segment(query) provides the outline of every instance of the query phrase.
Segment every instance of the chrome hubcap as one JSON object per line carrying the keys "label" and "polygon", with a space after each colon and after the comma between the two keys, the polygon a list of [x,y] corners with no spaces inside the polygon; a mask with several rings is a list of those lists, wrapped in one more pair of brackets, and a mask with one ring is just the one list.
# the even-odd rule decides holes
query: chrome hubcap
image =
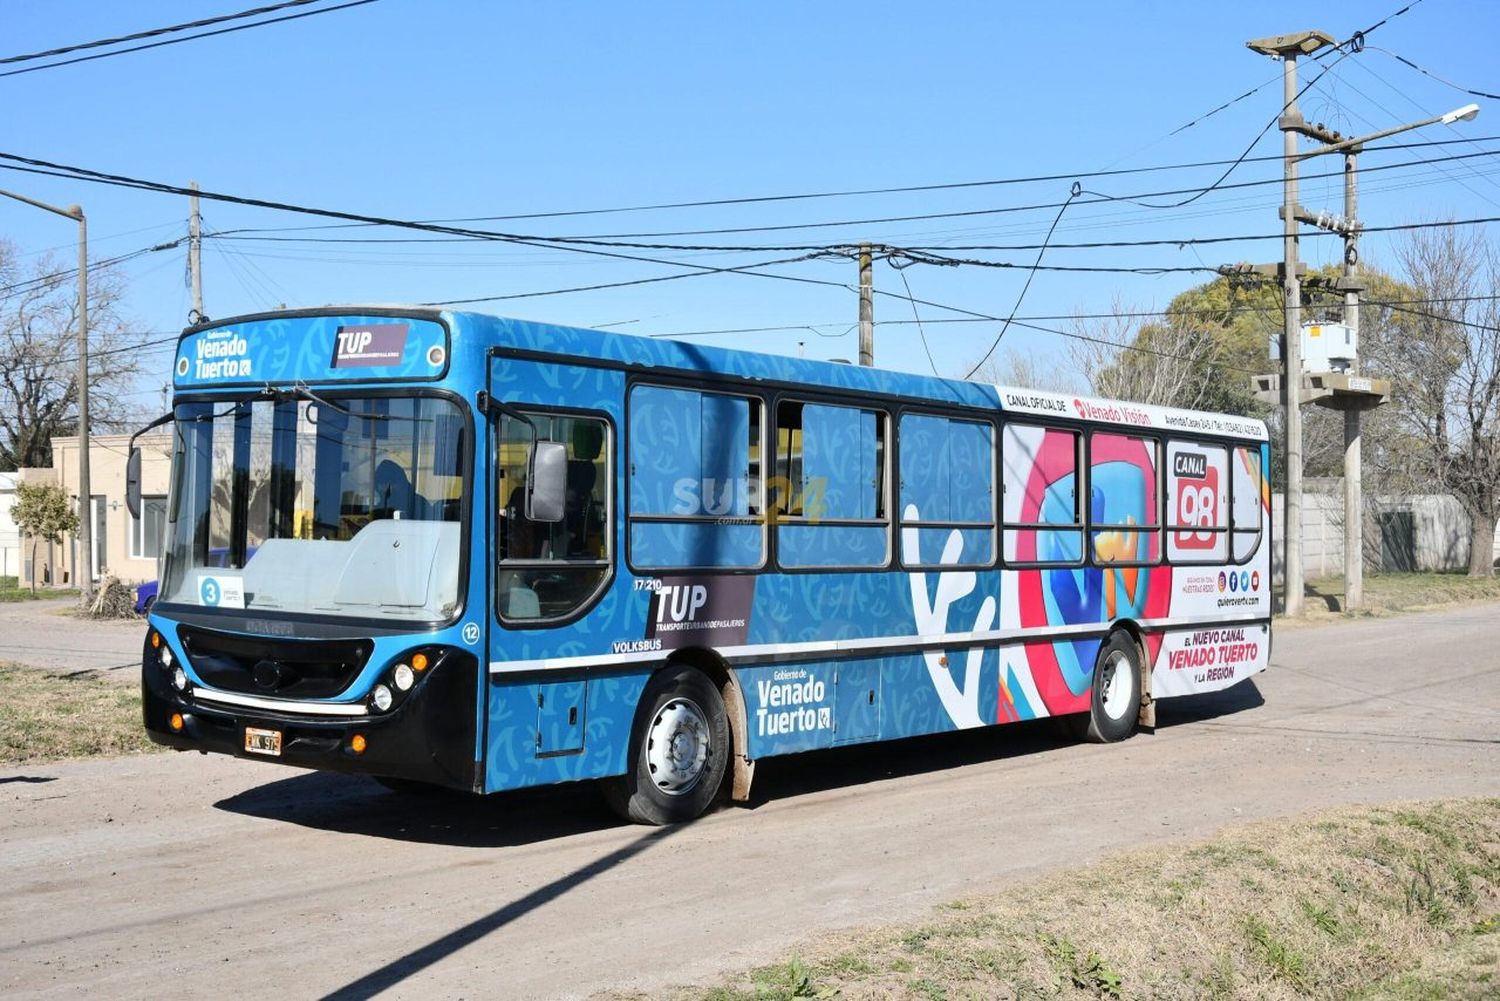
{"label": "chrome hubcap", "polygon": [[698,783],[705,771],[709,755],[709,731],[706,716],[694,702],[683,698],[674,698],[659,709],[647,733],[646,759],[653,783],[662,791],[671,795],[680,795],[688,792]]}
{"label": "chrome hubcap", "polygon": [[1123,653],[1115,651],[1110,654],[1102,668],[1104,672],[1103,687],[1103,710],[1111,720],[1120,720],[1128,710],[1134,685],[1131,675],[1131,665]]}

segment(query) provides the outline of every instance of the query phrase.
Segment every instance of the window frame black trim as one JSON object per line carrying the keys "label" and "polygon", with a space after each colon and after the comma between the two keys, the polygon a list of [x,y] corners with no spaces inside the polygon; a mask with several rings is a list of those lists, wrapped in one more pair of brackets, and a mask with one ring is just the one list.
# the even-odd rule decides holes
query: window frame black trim
{"label": "window frame black trim", "polygon": [[[1044,523],[1044,527],[1031,527],[1029,523],[1012,523],[1004,520],[1004,484],[1002,479],[999,530],[999,556],[1002,568],[1015,570],[1062,569],[1078,569],[1091,566],[1087,513],[1083,498],[1088,484],[1081,474],[1088,469],[1088,435],[1091,425],[1079,422],[1050,422],[1027,414],[1030,420],[1006,420],[1002,422],[999,446],[1001,476],[1004,476],[1004,432],[1012,425],[1038,428],[1044,431],[1055,430],[1075,435],[1074,463],[1075,471],[1074,506],[1076,523]],[[1011,561],[1005,551],[1005,535],[1006,531],[1045,531],[1078,532],[1080,544],[1080,558],[1076,561]]]}
{"label": "window frame black trim", "polygon": [[[769,519],[765,516],[765,455],[769,421],[767,400],[764,394],[742,389],[720,390],[714,379],[693,381],[682,379],[647,377],[627,378],[624,385],[621,411],[624,425],[628,430],[631,422],[632,394],[638,386],[712,394],[756,401],[760,406],[761,452],[759,474],[759,492],[763,512],[758,516],[673,515],[657,513],[634,515],[629,508],[632,472],[629,461],[629,441],[621,467],[624,497],[622,526],[625,568],[635,576],[651,579],[661,576],[751,574],[771,572],[774,565]],[[631,523],[638,520],[650,524],[682,524],[701,523],[739,525],[761,525],[761,554],[759,562],[753,566],[719,566],[645,567],[635,563]]]}
{"label": "window frame black trim", "polygon": [[[1162,435],[1153,432],[1135,431],[1110,425],[1095,425],[1088,429],[1086,451],[1088,475],[1088,497],[1092,498],[1093,438],[1099,434],[1151,443],[1154,450],[1154,489],[1157,518],[1154,523],[1135,526],[1093,522],[1091,510],[1086,510],[1087,534],[1087,559],[1090,566],[1106,569],[1147,569],[1170,564],[1167,559],[1163,516],[1166,500],[1164,465],[1166,446]],[[1155,560],[1107,561],[1097,559],[1094,534],[1101,531],[1115,531],[1131,534],[1154,533],[1157,537],[1157,556]]]}
{"label": "window frame black trim", "polygon": [[[963,409],[902,406],[893,415],[895,445],[891,487],[893,504],[892,518],[896,540],[894,547],[895,568],[903,571],[924,572],[955,570],[987,571],[999,569],[1003,564],[1001,517],[1003,510],[1003,496],[1001,446],[1003,411],[994,412],[984,417],[978,417]],[[937,418],[988,427],[991,433],[990,466],[991,505],[989,522],[972,522],[923,520],[907,521],[902,516],[900,453],[903,446],[900,429],[901,423],[907,415]],[[990,554],[988,561],[950,564],[907,561],[902,550],[901,531],[907,527],[919,529],[987,530],[990,536]]]}
{"label": "window frame black trim", "polygon": [[[881,447],[881,489],[876,496],[886,512],[885,518],[867,519],[846,519],[822,518],[812,521],[802,518],[772,516],[766,506],[770,551],[767,558],[778,572],[786,574],[827,573],[865,573],[891,571],[899,558],[895,529],[896,520],[893,511],[893,462],[896,452],[893,429],[894,408],[851,395],[824,394],[815,389],[810,393],[803,389],[775,393],[765,411],[769,433],[763,441],[762,472],[764,476],[766,443],[774,443],[780,427],[776,417],[782,403],[835,407],[874,413],[883,423],[877,430]],[[819,526],[884,528],[885,552],[882,562],[871,564],[785,564],[781,558],[780,529],[783,523],[803,527]],[[772,448],[773,464],[779,462],[779,448]]]}
{"label": "window frame black trim", "polygon": [[[524,620],[508,620],[500,613],[499,592],[499,573],[514,564],[502,564],[498,557],[499,524],[498,517],[500,502],[498,478],[501,465],[498,461],[498,451],[501,441],[499,426],[503,413],[495,420],[487,420],[487,436],[492,442],[489,452],[491,471],[488,485],[496,491],[487,516],[488,543],[485,556],[491,578],[486,599],[498,629],[516,632],[563,627],[580,620],[595,608],[610,591],[617,575],[616,526],[613,518],[618,506],[616,500],[616,445],[618,434],[615,422],[607,411],[566,407],[522,401],[507,401],[506,406],[528,415],[582,418],[601,421],[606,427],[606,454],[609,466],[605,537],[609,555],[606,572],[591,593],[566,615]],[[528,560],[523,563],[548,567],[569,566],[569,560]],[[603,565],[594,561],[570,565],[585,568]]]}

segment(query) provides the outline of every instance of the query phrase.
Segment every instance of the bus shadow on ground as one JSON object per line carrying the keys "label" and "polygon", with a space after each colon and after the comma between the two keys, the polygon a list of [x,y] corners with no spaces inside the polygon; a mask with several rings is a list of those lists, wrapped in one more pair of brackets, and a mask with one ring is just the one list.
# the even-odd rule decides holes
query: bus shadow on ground
{"label": "bus shadow on ground", "polygon": [[[216,802],[215,807],[233,813],[334,832],[459,847],[509,847],[526,845],[624,825],[605,805],[593,783],[585,782],[477,796],[435,790],[430,794],[392,792],[366,777],[309,771],[268,783]],[[749,808],[811,794],[1062,750],[1078,742],[1062,720],[1046,719],[811,752],[759,762]],[[1265,704],[1253,681],[1219,692],[1158,702],[1158,730],[1230,716]]]}
{"label": "bus shadow on ground", "polygon": [[1221,691],[1163,700],[1157,703],[1157,729],[1164,729],[1180,725],[1213,720],[1260,707],[1265,704],[1265,699],[1253,680],[1248,680]]}
{"label": "bus shadow on ground", "polygon": [[434,789],[430,794],[392,792],[367,777],[310,771],[259,786],[214,803],[215,809],[332,832],[355,834],[400,841],[461,847],[503,847],[520,846],[623,825],[623,821],[608,809],[593,784],[588,782],[478,796]]}

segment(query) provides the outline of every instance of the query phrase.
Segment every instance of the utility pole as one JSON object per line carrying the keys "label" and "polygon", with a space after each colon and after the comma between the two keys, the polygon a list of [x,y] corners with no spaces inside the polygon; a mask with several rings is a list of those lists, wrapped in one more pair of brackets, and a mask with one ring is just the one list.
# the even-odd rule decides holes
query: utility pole
{"label": "utility pole", "polygon": [[859,261],[859,330],[858,365],[868,367],[874,365],[873,318],[872,245],[868,242],[860,244]]}
{"label": "utility pole", "polygon": [[[1333,40],[1321,33],[1311,32],[1247,42],[1252,50],[1286,59],[1286,105],[1279,121],[1285,135],[1286,197],[1282,210],[1287,235],[1282,273],[1287,290],[1284,357],[1286,366],[1277,388],[1275,377],[1256,377],[1260,398],[1269,400],[1276,391],[1286,408],[1287,450],[1286,512],[1284,530],[1286,582],[1285,611],[1296,615],[1302,606],[1300,514],[1302,483],[1300,404],[1305,401],[1344,412],[1345,477],[1344,492],[1344,555],[1345,609],[1363,606],[1363,535],[1361,435],[1362,411],[1382,405],[1390,399],[1390,381],[1358,376],[1359,294],[1365,285],[1358,274],[1358,236],[1362,226],[1357,219],[1357,155],[1366,143],[1430,125],[1474,120],[1480,109],[1472,103],[1441,115],[1351,138],[1306,122],[1297,111],[1293,61],[1297,53],[1309,53]],[[1348,328],[1348,368],[1341,371],[1303,373],[1300,313],[1300,279],[1296,257],[1296,229],[1302,222],[1340,234],[1345,242],[1341,278],[1330,284],[1343,294],[1344,325]],[[1302,160],[1337,152],[1345,155],[1345,214],[1342,219],[1309,212],[1296,204],[1296,165]],[[1268,265],[1220,268],[1224,274],[1266,273]],[[1296,133],[1325,144],[1304,152],[1296,151]]]}
{"label": "utility pole", "polygon": [[79,502],[82,513],[78,535],[78,582],[81,604],[86,607],[91,604],[93,592],[93,561],[92,557],[93,525],[90,472],[89,372],[88,347],[87,222],[81,207],[75,204],[69,207],[68,213],[76,218],[79,224],[78,279],[78,313],[77,366],[79,438]]}
{"label": "utility pole", "polygon": [[[1344,411],[1344,568],[1345,610],[1354,610],[1363,606],[1363,542],[1361,408],[1350,407]],[[1345,153],[1344,180],[1344,214],[1348,225],[1344,234],[1343,276],[1345,280],[1343,321],[1350,328],[1353,343],[1358,345],[1359,323],[1359,289],[1357,283],[1358,254],[1357,193],[1357,150],[1352,148]],[[1350,363],[1349,375],[1358,376],[1357,358]]]}
{"label": "utility pole", "polygon": [[1286,475],[1283,528],[1284,554],[1283,566],[1284,612],[1289,615],[1301,614],[1304,588],[1301,519],[1303,492],[1301,398],[1302,387],[1301,286],[1298,270],[1298,184],[1297,133],[1304,122],[1298,108],[1296,60],[1299,55],[1310,54],[1335,42],[1332,37],[1320,31],[1308,31],[1246,42],[1251,50],[1283,60],[1283,108],[1277,123],[1283,132],[1284,168],[1284,201],[1282,212],[1284,227],[1284,375],[1282,386],[1286,442]]}
{"label": "utility pole", "polygon": [[[1349,367],[1342,380],[1313,376],[1312,402],[1343,411],[1345,456],[1344,483],[1344,561],[1345,609],[1352,610],[1363,606],[1363,536],[1361,427],[1363,411],[1381,405],[1389,399],[1389,382],[1358,376],[1357,352],[1351,352]],[[1342,277],[1338,285],[1344,296],[1343,319],[1350,332],[1350,344],[1357,346],[1359,337],[1359,294],[1365,285],[1358,275],[1359,256],[1357,242],[1362,226],[1357,219],[1357,156],[1365,143],[1430,125],[1472,121],[1480,111],[1477,105],[1470,104],[1441,115],[1351,138],[1303,122],[1298,131],[1326,145],[1298,155],[1298,160],[1340,151],[1344,156],[1344,219],[1333,220],[1298,209],[1299,220],[1340,233],[1344,242]]]}
{"label": "utility pole", "polygon": [[190,319],[193,324],[204,322],[207,318],[204,313],[202,291],[201,248],[201,222],[197,181],[191,181],[189,237],[188,259],[193,305]]}
{"label": "utility pole", "polygon": [[75,203],[65,209],[13,192],[0,190],[1,195],[77,221],[79,226],[78,272],[77,381],[79,431],[78,490],[79,527],[75,536],[79,551],[75,567],[81,602],[85,607],[92,601],[92,551],[93,515],[90,492],[89,377],[88,346],[87,223],[81,207]]}

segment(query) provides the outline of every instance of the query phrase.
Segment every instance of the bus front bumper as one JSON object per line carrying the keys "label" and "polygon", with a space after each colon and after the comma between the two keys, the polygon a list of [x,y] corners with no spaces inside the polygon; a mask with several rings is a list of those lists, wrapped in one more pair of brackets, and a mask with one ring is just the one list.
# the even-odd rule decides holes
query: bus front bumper
{"label": "bus front bumper", "polygon": [[[474,657],[462,654],[446,657],[399,705],[387,713],[356,717],[309,716],[242,707],[195,698],[191,686],[185,694],[176,691],[148,648],[144,659],[142,677],[143,722],[148,736],[155,743],[176,749],[218,753],[313,769],[388,777],[467,791],[478,790],[479,770],[475,760],[475,729],[478,667]],[[247,740],[247,732],[276,735]],[[180,728],[173,728],[173,716],[180,716]]]}

